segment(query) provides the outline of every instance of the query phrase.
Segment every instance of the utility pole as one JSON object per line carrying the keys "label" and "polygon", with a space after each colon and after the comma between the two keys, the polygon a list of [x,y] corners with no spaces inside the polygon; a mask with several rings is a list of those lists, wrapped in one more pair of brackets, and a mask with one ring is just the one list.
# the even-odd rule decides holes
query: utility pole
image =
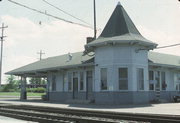
{"label": "utility pole", "polygon": [[94,0],[94,39],[96,39],[96,32],[97,34],[96,25],[96,1]]}
{"label": "utility pole", "polygon": [[42,60],[42,55],[46,53],[42,52],[42,50],[39,50],[41,51],[36,53],[40,55],[40,58],[38,59]]}
{"label": "utility pole", "polygon": [[3,44],[4,38],[7,36],[4,36],[4,29],[7,28],[8,28],[8,26],[4,26],[4,23],[2,23],[2,27],[0,27],[0,28],[2,31],[0,39],[1,39],[1,48],[0,61],[0,88],[1,86],[2,80],[1,82],[2,78],[2,64],[3,50]]}

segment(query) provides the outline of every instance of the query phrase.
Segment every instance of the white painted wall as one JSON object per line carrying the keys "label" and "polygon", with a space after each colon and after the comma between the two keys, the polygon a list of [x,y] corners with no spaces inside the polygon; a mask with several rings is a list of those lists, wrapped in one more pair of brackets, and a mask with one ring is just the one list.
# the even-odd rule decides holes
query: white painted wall
{"label": "white painted wall", "polygon": [[56,77],[56,92],[66,92],[70,91],[68,89],[68,73],[78,72],[79,75],[79,72],[84,72],[84,90],[80,90],[80,77],[78,74],[78,88],[79,92],[85,92],[86,90],[86,72],[91,70],[93,73],[93,91],[95,87],[94,82],[94,68],[92,67],[88,67],[86,68],[81,68],[69,69],[65,71],[59,71],[55,73],[51,73],[51,72],[48,73],[48,77],[47,77],[49,82],[48,86],[50,93],[52,90],[52,76],[55,75]]}
{"label": "white painted wall", "polygon": [[118,68],[121,67],[127,67],[129,76],[128,77],[128,83],[129,91],[137,91],[137,81],[136,69],[139,68],[144,68],[144,74],[145,86],[145,90],[148,90],[149,86],[148,85],[148,66],[147,51],[143,50],[139,51],[140,52],[135,52],[135,50],[141,47],[133,46],[125,45],[127,46],[113,45],[109,45],[102,47],[97,47],[99,48],[95,49],[95,62],[96,66],[95,67],[95,84],[99,86],[94,87],[96,92],[101,91],[100,88],[100,69],[103,68],[107,68],[108,70],[108,82],[109,90],[112,91],[119,91],[118,86],[119,88],[118,81]]}

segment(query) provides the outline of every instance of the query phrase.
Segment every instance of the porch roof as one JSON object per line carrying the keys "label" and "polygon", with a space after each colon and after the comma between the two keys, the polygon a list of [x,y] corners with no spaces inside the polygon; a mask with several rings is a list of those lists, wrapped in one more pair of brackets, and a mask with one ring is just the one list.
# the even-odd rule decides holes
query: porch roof
{"label": "porch roof", "polygon": [[149,52],[148,55],[149,61],[149,65],[156,66],[166,67],[171,68],[175,68],[180,69],[180,56],[178,56],[167,54],[155,52]]}
{"label": "porch roof", "polygon": [[63,69],[76,67],[81,66],[92,66],[93,64],[93,56],[83,55],[83,52],[75,52],[77,53],[72,53],[71,55],[72,57],[70,61],[69,58],[69,54],[60,55],[60,56],[51,57],[44,59],[41,60],[24,66],[13,70],[6,73],[7,74],[13,75],[17,75],[30,74],[38,72],[45,72],[54,70],[58,70]]}

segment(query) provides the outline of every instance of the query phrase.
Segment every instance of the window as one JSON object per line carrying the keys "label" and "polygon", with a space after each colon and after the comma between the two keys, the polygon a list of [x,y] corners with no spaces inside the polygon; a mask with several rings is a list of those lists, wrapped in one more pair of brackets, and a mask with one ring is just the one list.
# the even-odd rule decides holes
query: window
{"label": "window", "polygon": [[56,76],[54,75],[52,75],[52,91],[56,91]]}
{"label": "window", "polygon": [[144,90],[144,69],[142,68],[138,68],[137,71],[137,80],[138,86],[138,90]]}
{"label": "window", "polygon": [[154,72],[153,71],[149,71],[149,90],[154,90]]}
{"label": "window", "polygon": [[107,90],[107,68],[101,68],[101,72],[100,70],[101,74],[101,90]]}
{"label": "window", "polygon": [[155,74],[155,78],[156,82],[155,87],[156,91],[160,91],[160,84],[161,86],[160,81],[160,71],[156,71]]}
{"label": "window", "polygon": [[84,73],[82,72],[80,72],[80,90],[84,90]]}
{"label": "window", "polygon": [[180,91],[180,73],[179,75],[178,73],[174,75],[175,87],[176,90],[179,91]]}
{"label": "window", "polygon": [[119,90],[128,90],[128,68],[119,68]]}
{"label": "window", "polygon": [[162,90],[166,90],[167,85],[166,82],[165,72],[161,72],[161,80]]}
{"label": "window", "polygon": [[72,90],[72,73],[68,73],[68,89],[69,91]]}

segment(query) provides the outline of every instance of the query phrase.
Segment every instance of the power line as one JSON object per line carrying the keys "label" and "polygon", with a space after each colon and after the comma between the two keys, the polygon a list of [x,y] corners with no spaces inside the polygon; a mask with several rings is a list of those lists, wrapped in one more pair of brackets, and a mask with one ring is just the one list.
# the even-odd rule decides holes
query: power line
{"label": "power line", "polygon": [[82,22],[90,26],[92,26],[92,25],[81,19],[76,17],[73,15],[65,11],[54,5],[50,3],[45,0],[42,0],[42,1],[51,6],[64,13]]}
{"label": "power line", "polygon": [[63,21],[69,23],[81,26],[92,29],[94,29],[90,26],[86,25],[74,22],[61,18],[53,15],[51,14],[46,13],[48,12],[43,12],[39,10],[29,7],[20,3],[10,0],[7,0],[12,3],[20,6],[28,9],[39,13],[53,18]]}
{"label": "power line", "polygon": [[176,44],[170,45],[160,47],[154,48],[156,49],[169,48],[170,47],[179,46],[180,44],[180,43]]}

